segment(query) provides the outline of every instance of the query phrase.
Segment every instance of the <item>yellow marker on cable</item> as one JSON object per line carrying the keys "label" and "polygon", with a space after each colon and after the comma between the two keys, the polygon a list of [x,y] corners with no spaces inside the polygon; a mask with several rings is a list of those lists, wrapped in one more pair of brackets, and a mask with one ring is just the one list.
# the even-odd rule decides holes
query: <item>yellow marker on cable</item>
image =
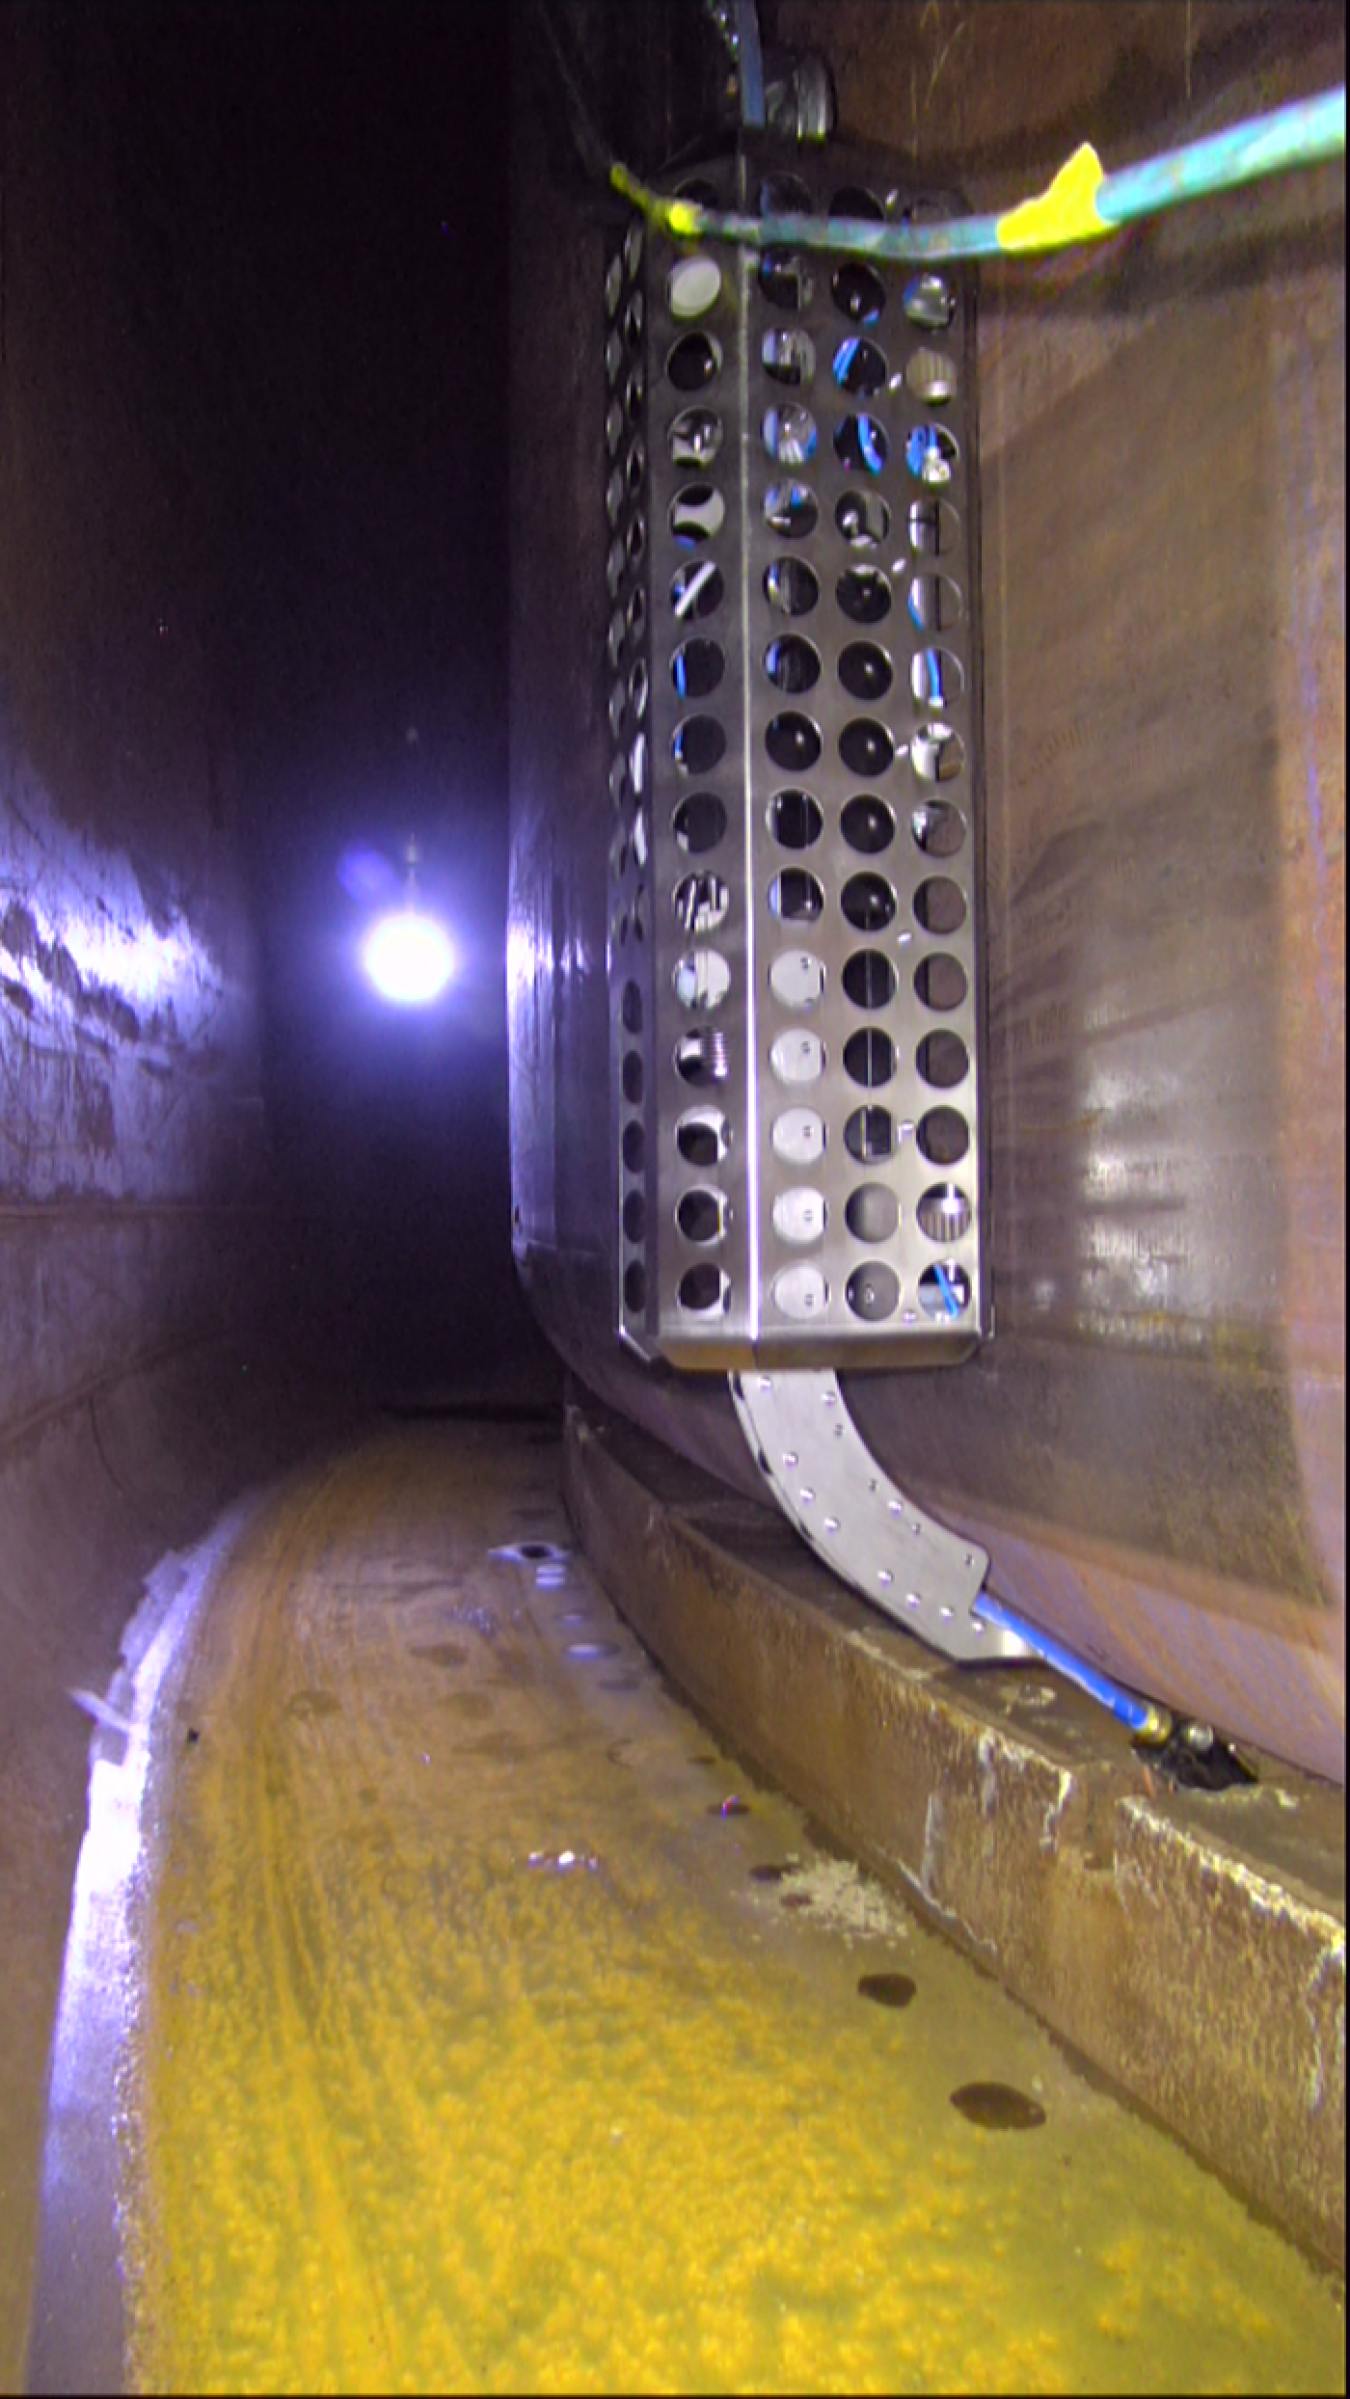
{"label": "yellow marker on cable", "polygon": [[999,216],[996,227],[999,249],[1008,253],[1060,247],[1086,239],[1097,238],[1117,229],[1101,217],[1096,206],[1096,195],[1105,178],[1100,160],[1091,143],[1085,143],[1070,157],[1044,192]]}

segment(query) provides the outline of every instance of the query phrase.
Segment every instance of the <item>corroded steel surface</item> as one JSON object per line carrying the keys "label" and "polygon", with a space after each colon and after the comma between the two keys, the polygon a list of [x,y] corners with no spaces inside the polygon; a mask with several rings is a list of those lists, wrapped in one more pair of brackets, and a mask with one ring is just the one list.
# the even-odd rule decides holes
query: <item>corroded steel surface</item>
{"label": "corroded steel surface", "polygon": [[[995,1340],[973,1365],[949,1372],[851,1379],[848,1400],[884,1462],[919,1499],[990,1547],[994,1588],[1133,1682],[1329,1776],[1343,1777],[1343,361],[1342,172],[1327,169],[1200,207],[1062,262],[1008,264],[986,276],[981,314]],[[515,152],[512,1016],[516,1251],[542,1322],[590,1382],[672,1444],[750,1489],[724,1395],[632,1368],[613,1352],[598,1230],[614,1201],[605,1124],[603,627],[601,231],[541,130],[542,86],[518,113]],[[839,72],[842,131],[994,205],[1036,189],[1079,138],[1096,138],[1114,164],[1339,78],[1344,49],[1335,11],[1195,10],[1184,56],[1176,11],[798,7],[781,12],[784,39],[824,41]],[[649,97],[642,123],[618,106],[610,134],[648,164],[664,129]],[[578,32],[599,41],[604,12],[577,11]],[[566,243],[536,238],[569,209]]]}

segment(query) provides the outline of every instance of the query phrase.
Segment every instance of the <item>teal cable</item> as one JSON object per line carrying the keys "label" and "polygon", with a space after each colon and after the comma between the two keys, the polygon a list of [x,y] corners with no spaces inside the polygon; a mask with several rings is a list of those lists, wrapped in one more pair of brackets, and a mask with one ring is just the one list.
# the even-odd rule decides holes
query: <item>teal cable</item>
{"label": "teal cable", "polygon": [[1007,211],[944,222],[886,224],[792,213],[758,215],[707,208],[693,201],[652,192],[616,160],[609,171],[612,186],[678,241],[724,240],[757,250],[775,248],[824,251],[926,265],[952,259],[1058,249],[1106,236],[1126,224],[1176,205],[1298,167],[1308,167],[1343,154],[1346,146],[1346,89],[1342,88],[1288,106],[1108,176],[1088,143],[1074,153],[1044,193]]}

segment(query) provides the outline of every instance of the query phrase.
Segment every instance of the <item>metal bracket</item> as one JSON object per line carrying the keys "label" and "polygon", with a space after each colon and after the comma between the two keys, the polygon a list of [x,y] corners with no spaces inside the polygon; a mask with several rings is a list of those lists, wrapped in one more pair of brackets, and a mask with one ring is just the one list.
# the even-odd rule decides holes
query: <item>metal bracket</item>
{"label": "metal bracket", "polygon": [[833,1370],[731,1373],[731,1398],[750,1449],[790,1523],[835,1572],[869,1601],[944,1655],[962,1663],[1019,1660],[1036,1654],[1017,1634],[976,1614],[974,1606],[989,1564],[987,1552],[924,1514],[900,1490],[875,1459],[853,1421]]}

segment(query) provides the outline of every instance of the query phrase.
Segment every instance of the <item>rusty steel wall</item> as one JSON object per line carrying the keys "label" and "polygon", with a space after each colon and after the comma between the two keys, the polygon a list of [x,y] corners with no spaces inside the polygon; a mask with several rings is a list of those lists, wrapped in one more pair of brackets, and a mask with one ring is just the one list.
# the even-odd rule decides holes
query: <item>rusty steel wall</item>
{"label": "rusty steel wall", "polygon": [[[850,1378],[848,1400],[881,1460],[924,1503],[988,1545],[998,1591],[1126,1680],[1318,1772],[1343,1780],[1344,175],[1338,166],[1205,203],[1077,254],[985,269],[979,316],[988,817],[987,893],[995,1338],[971,1366]],[[603,521],[600,213],[567,159],[540,69],[522,76],[514,155],[513,1126],[517,1256],[543,1323],[581,1374],[651,1430],[747,1490],[754,1478],[716,1384],[643,1373],[615,1353],[600,1231],[615,1200],[604,1123]],[[1082,138],[1112,167],[1344,78],[1341,12],[1318,7],[977,6],[795,0],[774,12],[777,38],[831,57],[845,138],[893,151],[903,174],[961,186],[973,207],[1000,207],[1040,187]],[[607,93],[609,139],[651,171],[679,110],[650,91],[677,46],[652,37],[645,84]],[[590,7],[569,18],[605,89],[605,11]]]}

